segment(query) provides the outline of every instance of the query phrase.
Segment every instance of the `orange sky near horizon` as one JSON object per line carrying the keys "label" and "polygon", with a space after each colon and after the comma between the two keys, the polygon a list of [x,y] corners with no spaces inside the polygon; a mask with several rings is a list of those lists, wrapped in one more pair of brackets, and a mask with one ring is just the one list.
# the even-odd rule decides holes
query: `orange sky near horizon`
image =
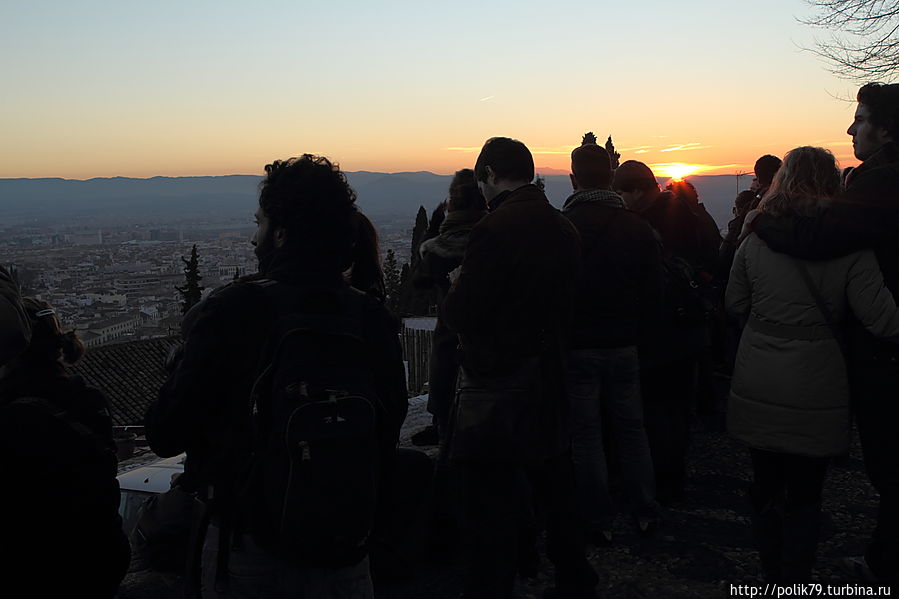
{"label": "orange sky near horizon", "polygon": [[536,167],[568,172],[570,151],[589,130],[603,143],[610,133],[622,158],[644,161],[662,173],[668,164],[695,165],[697,174],[731,174],[750,171],[757,157],[767,153],[779,155],[798,145],[820,145],[833,151],[843,167],[855,164],[846,130],[852,119],[856,83],[837,80],[807,48],[813,34],[793,16],[806,5],[800,0],[765,0],[724,12],[714,0],[686,0],[676,5],[658,0],[617,6],[613,22],[600,2],[563,0],[551,9],[527,0],[491,4],[462,0],[450,7],[397,0],[355,6],[286,4],[262,0],[260,5],[227,0],[191,3],[161,2],[158,6],[48,0],[53,8],[25,3],[9,6],[0,20],[0,54],[15,58],[0,64],[5,93],[0,110],[0,178],[39,177],[87,178],[261,174],[266,163],[306,152],[326,155],[348,171],[429,171],[444,175],[473,165],[482,142],[496,134],[520,139],[533,151]]}

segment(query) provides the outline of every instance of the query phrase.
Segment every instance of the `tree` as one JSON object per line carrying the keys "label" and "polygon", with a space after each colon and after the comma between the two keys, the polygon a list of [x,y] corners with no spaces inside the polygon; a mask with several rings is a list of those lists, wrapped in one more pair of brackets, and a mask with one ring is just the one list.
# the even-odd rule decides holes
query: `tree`
{"label": "tree", "polygon": [[545,178],[537,173],[533,183],[541,192],[545,192]]}
{"label": "tree", "polygon": [[816,47],[813,51],[831,63],[831,71],[842,77],[861,80],[881,79],[893,81],[899,72],[899,0],[805,0],[816,9],[814,16],[800,21],[805,24],[830,31],[829,39],[816,40]]}
{"label": "tree", "polygon": [[393,313],[398,315],[399,303],[402,290],[400,272],[395,253],[392,249],[388,249],[383,265],[385,283],[386,301],[387,308]]}
{"label": "tree", "polygon": [[581,145],[593,144],[597,144],[597,138],[593,132],[587,132],[582,136],[582,140]]}
{"label": "tree", "polygon": [[610,134],[609,134],[605,147],[609,155],[611,164],[611,168],[614,170],[618,168],[620,163],[619,164],[620,154],[615,149],[615,147]]}
{"label": "tree", "polygon": [[181,294],[184,301],[181,304],[182,313],[185,314],[195,305],[200,301],[204,287],[200,286],[200,282],[202,278],[199,273],[199,264],[198,259],[197,246],[194,244],[191,251],[190,259],[185,259],[182,255],[181,259],[184,264],[185,283],[184,287],[175,287],[177,291]]}

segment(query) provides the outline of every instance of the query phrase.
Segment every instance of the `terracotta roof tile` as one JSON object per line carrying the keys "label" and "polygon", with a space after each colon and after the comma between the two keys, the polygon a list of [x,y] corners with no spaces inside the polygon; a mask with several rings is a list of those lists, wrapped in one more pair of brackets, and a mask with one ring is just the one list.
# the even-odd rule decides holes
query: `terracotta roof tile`
{"label": "terracotta roof tile", "polygon": [[162,338],[121,343],[89,349],[83,359],[68,369],[71,374],[81,376],[87,384],[102,391],[109,401],[114,426],[142,425],[144,414],[151,402],[155,401],[159,390],[167,377],[164,367],[165,358],[170,348],[179,341],[176,337]]}

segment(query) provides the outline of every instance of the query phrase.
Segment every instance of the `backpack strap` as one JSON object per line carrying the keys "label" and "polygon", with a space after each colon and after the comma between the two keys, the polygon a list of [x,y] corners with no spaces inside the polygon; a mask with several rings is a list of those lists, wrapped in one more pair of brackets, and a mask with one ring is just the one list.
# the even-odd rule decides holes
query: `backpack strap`
{"label": "backpack strap", "polygon": [[799,260],[795,260],[806,287],[813,297],[829,328],[834,338],[838,344],[844,360],[848,366],[849,363],[849,354],[845,339],[842,331],[838,326],[818,287],[815,284],[805,263]]}

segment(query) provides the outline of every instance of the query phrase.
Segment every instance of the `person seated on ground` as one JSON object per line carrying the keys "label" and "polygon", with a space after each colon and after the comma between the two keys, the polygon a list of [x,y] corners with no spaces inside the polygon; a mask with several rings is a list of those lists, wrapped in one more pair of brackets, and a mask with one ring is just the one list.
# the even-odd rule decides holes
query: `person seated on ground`
{"label": "person seated on ground", "polygon": [[[752,527],[766,581],[796,583],[810,580],[818,542],[823,484],[830,459],[848,452],[850,435],[848,352],[843,340],[842,325],[850,313],[873,334],[883,337],[899,334],[899,310],[885,283],[873,251],[859,251],[829,260],[805,261],[774,251],[754,233],[748,236],[736,253],[726,294],[727,310],[749,318],[738,347],[726,420],[730,434],[749,446],[753,472],[751,499],[753,512]],[[807,216],[815,214],[840,191],[840,176],[833,154],[822,148],[802,147],[789,151],[759,209],[762,213],[780,216]]]}
{"label": "person seated on ground", "polygon": [[98,390],[86,386],[81,379],[67,375],[63,364],[77,362],[85,348],[74,332],[63,334],[59,320],[49,303],[26,297],[21,302],[31,330],[31,339],[24,351],[4,367],[0,383],[0,470],[10,483],[0,499],[0,515],[6,556],[0,563],[0,575],[9,587],[21,589],[23,595],[45,597],[113,597],[127,570],[131,552],[118,511],[120,496],[117,475],[116,447],[112,436],[112,423],[105,398]]}

